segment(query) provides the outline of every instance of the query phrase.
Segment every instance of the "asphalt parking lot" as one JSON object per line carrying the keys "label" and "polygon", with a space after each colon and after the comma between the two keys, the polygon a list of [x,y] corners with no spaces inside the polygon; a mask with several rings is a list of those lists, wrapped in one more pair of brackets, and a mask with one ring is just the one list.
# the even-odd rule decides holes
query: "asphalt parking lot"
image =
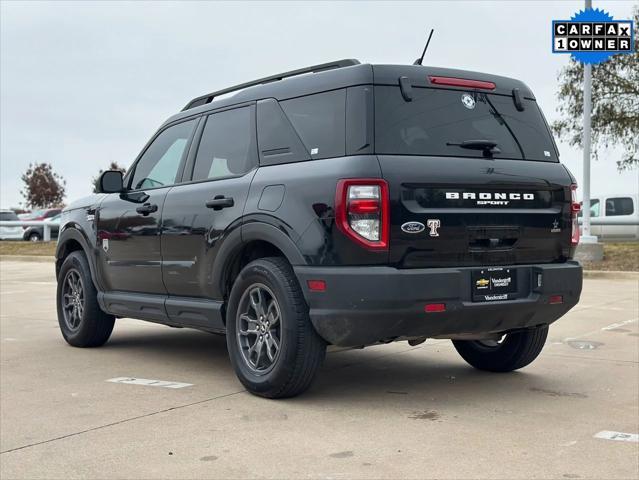
{"label": "asphalt parking lot", "polygon": [[[68,347],[59,334],[55,311],[55,282],[52,263],[0,262],[1,434],[0,477],[9,478],[315,478],[639,478],[639,445],[635,437],[595,438],[600,431],[639,433],[639,377],[638,280],[586,279],[581,303],[551,328],[548,343],[537,362],[514,374],[487,374],[472,369],[461,360],[448,341],[431,341],[413,348],[405,342],[362,350],[330,353],[316,385],[302,397],[283,401],[268,401],[246,394],[232,372],[223,337],[124,319],[117,322],[112,339],[102,348],[90,350]],[[154,386],[108,381],[120,377],[187,383],[192,385]]]}

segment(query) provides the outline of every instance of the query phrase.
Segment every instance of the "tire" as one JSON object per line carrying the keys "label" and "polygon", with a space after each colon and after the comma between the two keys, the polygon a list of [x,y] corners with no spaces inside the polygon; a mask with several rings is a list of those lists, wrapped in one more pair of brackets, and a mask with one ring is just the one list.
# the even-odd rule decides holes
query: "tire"
{"label": "tire", "polygon": [[527,330],[508,334],[498,343],[492,344],[480,341],[463,341],[453,340],[453,345],[465,361],[477,369],[495,372],[510,372],[525,367],[537,358],[544,346],[548,332],[548,325]]}
{"label": "tire", "polygon": [[32,242],[36,242],[41,241],[41,237],[39,234],[34,232],[29,235],[28,240]]}
{"label": "tire", "polygon": [[[297,280],[291,267],[286,260],[278,257],[270,257],[253,261],[240,272],[232,287],[226,319],[227,335],[227,345],[232,365],[240,381],[250,393],[267,398],[283,398],[296,396],[308,389],[322,365],[326,350],[326,344],[313,328],[308,313],[308,308]],[[263,314],[260,322],[260,307]],[[257,346],[260,338],[262,346]],[[274,348],[279,342],[279,349]]]}
{"label": "tire", "polygon": [[71,345],[77,347],[95,347],[102,346],[109,338],[113,329],[115,318],[100,309],[97,299],[97,291],[93,283],[88,263],[83,252],[74,251],[64,260],[58,276],[57,295],[57,309],[59,326],[64,339]]}

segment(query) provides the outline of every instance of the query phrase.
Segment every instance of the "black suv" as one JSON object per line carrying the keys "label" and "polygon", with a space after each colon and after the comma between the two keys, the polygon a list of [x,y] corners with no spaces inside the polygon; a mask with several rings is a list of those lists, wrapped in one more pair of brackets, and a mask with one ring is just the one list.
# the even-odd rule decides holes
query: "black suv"
{"label": "black suv", "polygon": [[327,346],[356,347],[405,340],[414,345],[431,338],[449,338],[464,359],[478,369],[509,372],[533,362],[545,343],[549,325],[577,304],[582,289],[582,268],[571,259],[579,236],[574,178],[558,159],[557,148],[531,90],[520,81],[482,73],[418,66],[361,64],[355,60],[341,60],[272,76],[198,97],[162,125],[124,176],[112,170],[101,175],[100,193],[72,204],[63,213],[56,256],[58,315],[63,336],[72,346],[97,347],[108,340],[116,317],[131,317],[178,327],[188,327],[226,335],[230,359],[241,382],[253,393],[270,398],[293,396],[307,389],[321,366]]}

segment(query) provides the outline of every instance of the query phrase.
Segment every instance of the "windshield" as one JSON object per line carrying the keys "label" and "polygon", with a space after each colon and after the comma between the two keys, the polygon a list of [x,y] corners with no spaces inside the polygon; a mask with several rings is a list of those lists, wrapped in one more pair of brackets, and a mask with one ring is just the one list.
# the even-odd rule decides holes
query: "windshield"
{"label": "windshield", "polygon": [[477,144],[478,139],[497,145],[489,153],[496,158],[522,159],[554,162],[558,161],[552,140],[537,104],[532,100],[522,99],[524,110],[518,112],[511,96],[488,94],[481,92],[412,87],[413,97],[410,103],[404,100],[399,87],[387,86],[375,86],[375,150],[380,154],[486,157],[486,149]]}
{"label": "windshield", "polygon": [[33,211],[27,214],[24,218],[27,219],[31,219],[39,217],[43,215],[47,211],[45,210],[33,210]]}

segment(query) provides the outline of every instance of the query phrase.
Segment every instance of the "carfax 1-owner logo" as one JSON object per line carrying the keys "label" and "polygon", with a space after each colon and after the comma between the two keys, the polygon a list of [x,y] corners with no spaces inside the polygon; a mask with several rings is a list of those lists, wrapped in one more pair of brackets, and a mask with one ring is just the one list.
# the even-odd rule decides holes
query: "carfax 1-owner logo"
{"label": "carfax 1-owner logo", "polygon": [[575,60],[585,63],[594,64],[605,61],[613,55],[634,52],[634,41],[633,22],[629,20],[614,20],[612,16],[600,9],[587,9],[577,13],[569,20],[552,20],[552,53],[570,53]]}

